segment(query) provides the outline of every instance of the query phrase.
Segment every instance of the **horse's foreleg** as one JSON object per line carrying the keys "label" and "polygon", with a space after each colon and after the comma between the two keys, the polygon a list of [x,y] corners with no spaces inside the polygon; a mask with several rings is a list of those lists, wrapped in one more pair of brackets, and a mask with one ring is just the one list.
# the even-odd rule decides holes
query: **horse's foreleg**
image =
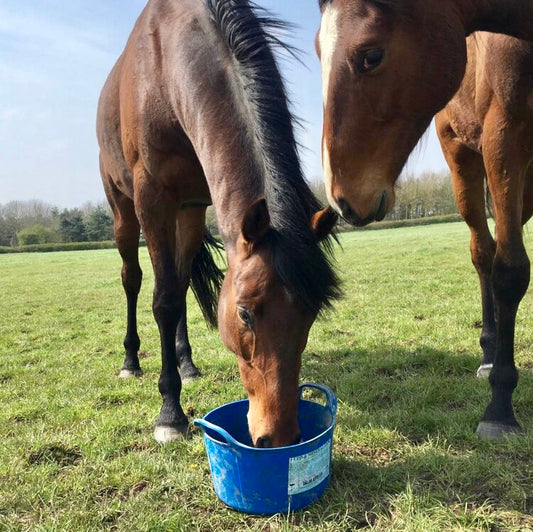
{"label": "horse's foreleg", "polygon": [[494,129],[485,128],[483,150],[489,185],[492,197],[496,224],[496,238],[497,246],[493,267],[492,280],[497,328],[497,339],[494,365],[489,377],[492,390],[492,398],[478,426],[477,432],[481,437],[498,438],[507,433],[520,432],[520,427],[515,417],[512,402],[512,395],[518,381],[518,375],[514,360],[514,344],[515,322],[518,306],[528,287],[530,276],[530,263],[522,240],[522,225],[525,171],[526,165],[523,155],[519,150],[520,143],[506,123],[496,118],[490,124],[494,124]]}
{"label": "horse's foreleg", "polygon": [[484,187],[485,171],[482,156],[465,145],[458,139],[447,118],[446,111],[442,111],[436,118],[437,129],[443,152],[451,172],[455,197],[458,208],[463,218],[469,227],[471,234],[470,249],[472,262],[478,274],[481,292],[482,314],[482,330],[480,338],[480,343],[483,353],[483,358],[480,366],[477,371],[477,377],[487,377],[492,369],[496,347],[496,327],[491,279],[493,262],[496,246],[487,223]]}
{"label": "horse's foreleg", "polygon": [[160,413],[155,425],[154,436],[157,441],[164,443],[181,438],[189,429],[188,420],[180,404],[181,380],[178,371],[175,343],[176,330],[185,308],[185,292],[178,278],[174,260],[175,249],[174,234],[175,221],[173,209],[151,190],[150,185],[144,183],[141,177],[137,182],[135,197],[136,208],[140,215],[141,223],[154,270],[155,283],[153,298],[153,313],[160,333],[162,365],[159,381],[159,389],[163,402]]}

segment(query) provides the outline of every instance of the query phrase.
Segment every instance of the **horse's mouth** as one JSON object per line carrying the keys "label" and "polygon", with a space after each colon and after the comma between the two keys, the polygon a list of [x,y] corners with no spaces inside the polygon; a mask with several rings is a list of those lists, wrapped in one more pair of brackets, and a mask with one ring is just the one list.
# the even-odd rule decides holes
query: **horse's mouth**
{"label": "horse's mouth", "polygon": [[[261,437],[255,442],[254,447],[259,448],[273,448],[274,446],[271,439],[268,437]],[[296,445],[303,442],[302,441],[301,433],[299,433],[293,442],[293,443],[289,444],[289,446]]]}

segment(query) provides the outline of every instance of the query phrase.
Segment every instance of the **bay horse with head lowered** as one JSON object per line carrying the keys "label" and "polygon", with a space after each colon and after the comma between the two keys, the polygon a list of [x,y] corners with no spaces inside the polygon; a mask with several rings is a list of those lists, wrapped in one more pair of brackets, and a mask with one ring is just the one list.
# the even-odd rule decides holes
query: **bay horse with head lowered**
{"label": "bay horse with head lowered", "polygon": [[[472,258],[480,277],[483,305],[483,329],[481,340],[484,356],[481,373],[492,367],[490,375],[492,398],[478,426],[478,434],[485,437],[498,437],[506,433],[519,431],[512,404],[512,394],[518,380],[514,359],[514,328],[518,306],[529,285],[530,265],[522,239],[522,226],[533,213],[533,173],[530,168],[533,157],[533,63],[530,44],[519,40],[533,41],[533,0],[319,0],[322,18],[316,42],[322,65],[324,108],[324,122],[322,147],[324,174],[329,202],[346,220],[355,225],[363,225],[383,218],[394,205],[394,185],[408,157],[436,113],[442,110],[460,87],[467,63],[466,36],[478,31],[497,32],[511,37],[471,37],[468,46],[469,67],[464,83],[454,100],[437,118],[441,141],[452,172],[458,205],[472,232]],[[485,215],[483,185],[485,174],[491,194],[496,226],[496,241],[489,233]]]}
{"label": "bay horse with head lowered", "polygon": [[218,324],[223,342],[237,355],[242,381],[250,397],[249,428],[255,446],[277,446],[295,443],[299,437],[297,415],[299,370],[310,327],[319,312],[338,294],[337,280],[320,240],[327,239],[337,217],[327,209],[322,211],[302,176],[283,85],[271,47],[279,42],[269,30],[282,26],[243,0],[150,0],[139,18],[125,48],[103,88],[99,104],[97,125],[102,181],[114,214],[116,242],[123,261],[122,277],[128,308],[123,374],[140,373],[138,351],[140,343],[136,327],[136,306],[142,275],[138,259],[139,232],[142,228],[155,274],[153,313],[160,332],[162,360],[159,388],[163,402],[154,433],[157,441],[173,440],[188,430],[188,420],[180,404],[181,378],[197,376],[187,335],[185,297],[190,281],[208,320],[216,323],[216,301],[222,275],[206,248],[210,239],[205,230],[205,209],[213,203],[227,255],[228,268],[221,287],[218,305]]}

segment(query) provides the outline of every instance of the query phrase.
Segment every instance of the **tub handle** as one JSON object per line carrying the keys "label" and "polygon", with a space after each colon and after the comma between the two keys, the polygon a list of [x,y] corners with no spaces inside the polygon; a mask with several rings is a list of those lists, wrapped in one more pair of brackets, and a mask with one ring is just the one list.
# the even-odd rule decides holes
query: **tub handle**
{"label": "tub handle", "polygon": [[238,448],[239,444],[226,430],[204,419],[200,418],[201,419],[194,419],[193,423],[195,426],[199,426],[203,430],[208,429],[214,432],[223,438],[226,442],[220,442],[226,444],[231,447]]}
{"label": "tub handle", "polygon": [[326,397],[326,403],[332,415],[333,420],[335,420],[337,411],[337,399],[334,393],[331,388],[325,385],[313,383],[302,383],[299,388],[300,396],[301,397],[305,388],[309,388],[317,390],[322,392]]}

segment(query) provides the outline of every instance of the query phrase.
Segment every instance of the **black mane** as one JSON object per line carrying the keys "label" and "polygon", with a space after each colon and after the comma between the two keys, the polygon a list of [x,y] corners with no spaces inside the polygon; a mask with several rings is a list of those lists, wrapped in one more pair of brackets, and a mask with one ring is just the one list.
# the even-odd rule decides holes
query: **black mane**
{"label": "black mane", "polygon": [[264,189],[270,215],[272,229],[269,236],[277,274],[287,289],[307,307],[316,312],[330,304],[331,299],[339,296],[338,282],[330,263],[330,242],[326,240],[326,252],[319,244],[310,230],[309,223],[312,215],[322,207],[307,185],[301,170],[292,126],[294,118],[289,110],[284,85],[272,49],[280,48],[294,55],[294,51],[274,34],[291,26],[267,14],[265,10],[246,0],[205,0],[214,21],[225,40],[238,65],[238,73],[248,104],[252,110],[255,123],[252,129],[264,161]]}

